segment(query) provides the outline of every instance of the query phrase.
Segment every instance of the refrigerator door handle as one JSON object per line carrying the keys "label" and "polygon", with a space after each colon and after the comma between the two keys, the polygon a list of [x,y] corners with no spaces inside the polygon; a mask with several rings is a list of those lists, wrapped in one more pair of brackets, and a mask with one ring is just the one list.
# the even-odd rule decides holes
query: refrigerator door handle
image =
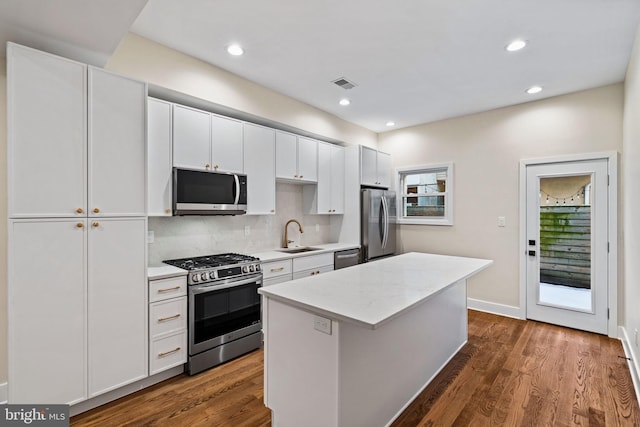
{"label": "refrigerator door handle", "polygon": [[381,198],[382,202],[383,218],[383,232],[382,247],[385,248],[388,240],[389,224],[389,215],[386,197],[383,195]]}

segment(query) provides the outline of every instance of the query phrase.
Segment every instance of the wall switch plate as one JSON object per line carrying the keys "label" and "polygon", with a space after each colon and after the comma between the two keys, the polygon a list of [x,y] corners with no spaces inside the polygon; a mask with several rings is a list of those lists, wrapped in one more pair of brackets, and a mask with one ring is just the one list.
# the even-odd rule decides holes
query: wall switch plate
{"label": "wall switch plate", "polygon": [[498,227],[505,227],[506,225],[506,218],[503,216],[499,216],[497,219],[497,223]]}
{"label": "wall switch plate", "polygon": [[250,227],[249,225],[245,225],[244,228],[244,234],[245,236],[249,236],[250,234]]}
{"label": "wall switch plate", "polygon": [[147,243],[149,244],[154,243],[155,235],[154,236],[154,231],[150,230],[147,233]]}
{"label": "wall switch plate", "polygon": [[314,329],[321,332],[331,335],[331,321],[330,319],[318,316],[314,316]]}

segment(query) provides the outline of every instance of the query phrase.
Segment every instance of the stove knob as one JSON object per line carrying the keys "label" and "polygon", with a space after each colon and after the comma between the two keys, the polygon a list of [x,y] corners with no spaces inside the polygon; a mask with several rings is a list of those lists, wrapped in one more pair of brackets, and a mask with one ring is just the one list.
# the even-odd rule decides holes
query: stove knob
{"label": "stove knob", "polygon": [[249,267],[249,271],[252,272],[256,271],[255,270],[255,269],[254,265],[250,265]]}
{"label": "stove knob", "polygon": [[249,271],[248,265],[247,267],[246,265],[242,267],[242,271],[245,273],[248,273]]}
{"label": "stove knob", "polygon": [[207,273],[202,273],[201,276],[202,281],[206,281],[208,277]]}
{"label": "stove knob", "polygon": [[262,271],[261,270],[261,266],[260,264],[256,264],[255,268],[256,272]]}
{"label": "stove knob", "polygon": [[198,274],[193,274],[192,276],[192,280],[193,282],[197,282],[199,281],[199,277]]}
{"label": "stove knob", "polygon": [[213,271],[209,273],[209,278],[213,280],[215,279],[215,272]]}

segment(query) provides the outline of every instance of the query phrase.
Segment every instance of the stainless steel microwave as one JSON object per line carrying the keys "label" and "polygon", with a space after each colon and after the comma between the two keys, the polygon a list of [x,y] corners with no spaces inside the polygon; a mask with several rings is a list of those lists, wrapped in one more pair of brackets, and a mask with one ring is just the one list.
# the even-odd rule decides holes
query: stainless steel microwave
{"label": "stainless steel microwave", "polygon": [[173,215],[238,215],[246,213],[247,205],[247,176],[242,174],[206,171],[173,167]]}

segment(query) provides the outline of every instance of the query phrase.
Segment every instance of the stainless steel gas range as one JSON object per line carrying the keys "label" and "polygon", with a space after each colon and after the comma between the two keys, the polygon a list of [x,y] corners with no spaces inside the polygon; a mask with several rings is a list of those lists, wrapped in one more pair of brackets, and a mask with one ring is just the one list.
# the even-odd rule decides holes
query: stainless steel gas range
{"label": "stainless steel gas range", "polygon": [[166,263],[189,271],[187,278],[188,288],[188,328],[189,335],[187,372],[192,375],[219,364],[260,347],[262,343],[261,300],[257,291],[262,285],[262,274],[259,258],[231,253],[163,261]]}

